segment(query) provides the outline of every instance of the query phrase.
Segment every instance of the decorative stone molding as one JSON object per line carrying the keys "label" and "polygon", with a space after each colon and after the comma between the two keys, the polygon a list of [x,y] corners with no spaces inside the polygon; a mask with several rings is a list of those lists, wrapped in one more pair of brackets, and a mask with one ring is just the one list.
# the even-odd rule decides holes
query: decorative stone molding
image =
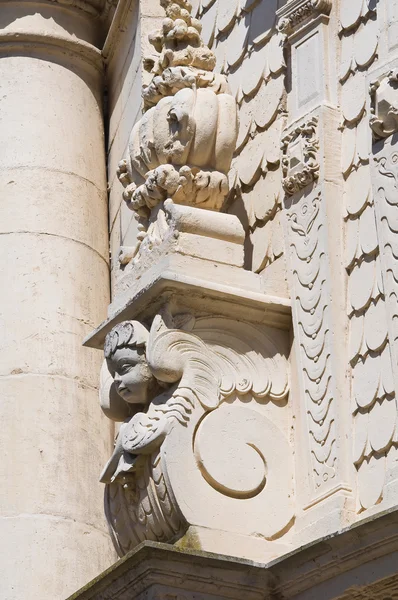
{"label": "decorative stone molding", "polygon": [[75,8],[83,11],[95,17],[97,17],[101,15],[104,8],[108,5],[112,4],[113,0],[52,0],[63,6]]}
{"label": "decorative stone molding", "polygon": [[306,20],[320,14],[329,14],[332,7],[332,0],[294,0],[289,2],[281,9],[277,13],[279,17],[278,28],[282,33],[289,35]]}
{"label": "decorative stone molding", "polygon": [[[238,129],[236,101],[230,94],[225,76],[212,73],[216,62],[213,52],[200,40],[201,23],[190,15],[191,5],[185,0],[162,0],[166,15],[161,29],[150,36],[150,41],[158,53],[157,57],[145,60],[145,67],[153,73],[152,81],[143,91],[145,114],[132,130],[126,156],[119,165],[118,176],[125,189],[123,197],[139,222],[141,232],[138,239],[137,252],[141,240],[156,217],[155,213],[158,205],[169,198],[175,203],[219,211],[228,191],[228,175],[236,142]],[[122,260],[127,261],[128,251]]]}
{"label": "decorative stone molding", "polygon": [[232,529],[241,535],[251,535],[253,531],[269,540],[284,531],[292,519],[290,448],[283,432],[267,416],[266,405],[270,402],[284,412],[289,388],[287,361],[280,348],[264,327],[218,317],[196,317],[191,313],[173,315],[166,309],[154,317],[149,331],[138,321],[127,321],[117,324],[106,337],[105,356],[107,363],[102,380],[102,403],[108,417],[123,420],[113,454],[102,474],[102,481],[107,484],[106,514],[119,553],[123,555],[144,540],[171,541],[182,536],[190,523],[199,524],[203,527],[224,530]]}
{"label": "decorative stone molding", "polygon": [[6,31],[0,32],[0,56],[4,54],[12,53],[23,48],[32,52],[32,48],[40,52],[44,48],[48,49],[65,59],[69,55],[83,61],[88,65],[100,73],[103,74],[103,63],[101,51],[88,42],[74,38],[50,32],[45,34],[41,33],[36,33],[29,30],[20,29],[17,31]]}
{"label": "decorative stone molding", "polygon": [[[243,228],[237,219],[233,216],[198,209],[176,204],[169,198],[157,206],[153,213],[153,218],[147,228],[138,222],[139,233],[136,247],[121,247],[119,253],[119,260],[121,264],[127,264],[131,261],[135,269],[136,276],[159,259],[161,255],[171,252],[237,266],[242,268],[244,259],[243,255],[245,236]],[[206,240],[206,244],[200,244],[201,238]]]}
{"label": "decorative stone molding", "polygon": [[398,131],[398,69],[393,69],[387,75],[383,76],[371,83],[370,89],[371,99],[371,115],[370,123],[375,139],[383,139],[392,135]]}
{"label": "decorative stone molding", "polygon": [[327,285],[328,278],[325,248],[323,215],[321,209],[322,196],[319,191],[308,198],[304,198],[296,208],[287,213],[288,226],[290,230],[290,245],[294,259],[292,265],[295,275],[296,286],[294,293],[298,300],[297,304],[298,340],[300,348],[302,367],[302,373],[305,383],[305,398],[308,417],[309,441],[312,463],[312,474],[314,482],[314,488],[317,492],[335,482],[337,456],[335,427],[336,413],[333,389],[334,381],[331,365],[331,334],[329,322],[328,296]]}
{"label": "decorative stone molding", "polygon": [[319,142],[317,136],[318,117],[312,117],[309,121],[300,125],[282,139],[282,149],[283,187],[287,195],[292,195],[297,192],[306,187],[318,179],[319,175],[320,167],[318,160]]}
{"label": "decorative stone molding", "polygon": [[396,509],[376,517],[365,519],[354,527],[344,529],[337,535],[329,535],[301,548],[299,552],[292,552],[278,560],[265,564],[257,564],[244,560],[202,552],[196,548],[190,548],[186,551],[163,544],[148,542],[140,546],[125,559],[117,562],[113,566],[67,600],[129,600],[133,597],[138,600],[174,600],[175,595],[191,600],[204,597],[208,600],[258,600],[262,599],[307,600],[321,593],[323,597],[329,597],[331,590],[337,590],[339,600],[376,600],[395,599],[397,595],[396,550],[398,539],[398,518]]}

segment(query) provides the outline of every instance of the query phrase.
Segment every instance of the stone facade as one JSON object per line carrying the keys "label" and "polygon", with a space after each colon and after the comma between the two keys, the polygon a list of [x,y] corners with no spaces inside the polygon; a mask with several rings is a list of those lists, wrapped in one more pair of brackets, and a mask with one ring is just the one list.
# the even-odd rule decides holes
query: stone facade
{"label": "stone facade", "polygon": [[[1,161],[5,193],[3,270],[8,290],[1,378],[4,387],[5,457],[8,496],[2,510],[7,551],[6,572],[14,573],[19,548],[36,575],[34,581],[6,576],[6,599],[64,598],[116,560],[109,539],[122,561],[72,598],[205,598],[242,596],[285,598],[395,597],[397,585],[391,566],[397,549],[395,507],[398,501],[397,358],[397,304],[396,243],[398,104],[398,2],[392,0],[131,0],[0,3],[0,61],[7,92],[1,102],[0,128],[7,151]],[[15,400],[29,396],[33,400],[24,408]],[[61,569],[73,570],[73,580],[66,581]],[[105,490],[105,517],[100,505]],[[97,387],[103,415],[96,404]]]}

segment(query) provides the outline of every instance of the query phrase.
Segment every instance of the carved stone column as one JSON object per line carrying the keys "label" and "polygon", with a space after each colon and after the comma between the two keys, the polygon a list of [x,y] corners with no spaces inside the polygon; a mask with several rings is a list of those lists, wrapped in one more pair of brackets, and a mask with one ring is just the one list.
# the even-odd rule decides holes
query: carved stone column
{"label": "carved stone column", "polygon": [[0,141],[0,203],[1,343],[0,362],[1,476],[0,513],[1,597],[8,600],[61,599],[106,568],[114,559],[102,512],[102,492],[97,473],[111,448],[113,428],[96,410],[100,356],[81,347],[81,341],[89,328],[104,316],[109,297],[108,278],[107,208],[102,112],[102,58],[95,44],[100,43],[99,2],[12,2],[0,2]]}

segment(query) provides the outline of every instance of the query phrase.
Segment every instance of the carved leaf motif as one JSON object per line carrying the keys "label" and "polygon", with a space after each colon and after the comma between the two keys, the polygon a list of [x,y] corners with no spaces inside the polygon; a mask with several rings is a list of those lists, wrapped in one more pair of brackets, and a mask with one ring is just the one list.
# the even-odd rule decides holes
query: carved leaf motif
{"label": "carved leaf motif", "polygon": [[364,211],[360,216],[359,221],[359,236],[361,251],[360,256],[367,255],[372,255],[376,253],[378,249],[378,240],[374,210],[374,206],[367,206]]}
{"label": "carved leaf motif", "polygon": [[280,73],[286,66],[284,55],[284,51],[285,37],[282,33],[277,33],[272,36],[269,43],[269,69],[272,74],[276,75]]}
{"label": "carved leaf motif", "polygon": [[257,90],[262,80],[265,76],[268,62],[268,43],[258,49],[254,49],[251,55],[245,59],[245,62],[242,68],[245,75],[242,82],[242,90],[245,95],[250,95],[256,90]]}
{"label": "carved leaf motif", "polygon": [[277,5],[277,0],[263,0],[257,4],[251,14],[250,29],[250,41],[256,45],[260,44],[269,39],[271,34],[274,29]]}
{"label": "carved leaf motif", "polygon": [[222,375],[221,394],[226,397],[235,391],[243,394],[251,392],[258,398],[269,398],[276,401],[283,399],[288,392],[287,363],[270,338],[262,331],[258,331],[256,327],[246,323],[244,327],[238,322],[226,319],[197,319],[194,331],[206,344],[212,350],[214,359],[213,368],[215,364]]}
{"label": "carved leaf motif", "polygon": [[264,177],[260,177],[259,181],[255,185],[253,197],[254,210],[256,218],[261,221],[271,218],[275,211],[280,200],[281,192],[281,173],[280,168],[276,170],[268,171]]}
{"label": "carved leaf motif", "polygon": [[387,321],[384,301],[379,300],[377,303],[371,303],[365,315],[364,331],[367,349],[375,352],[381,349],[387,340],[388,333],[387,328]]}
{"label": "carved leaf motif", "polygon": [[243,99],[240,107],[239,114],[239,129],[238,136],[236,144],[236,150],[238,150],[247,142],[251,128],[252,122],[253,100],[247,99]]}
{"label": "carved leaf motif", "polygon": [[385,466],[386,460],[384,455],[379,457],[371,457],[363,462],[359,468],[358,473],[358,492],[362,508],[367,509],[376,504],[382,497],[385,479]]}
{"label": "carved leaf motif", "polygon": [[341,24],[344,29],[348,29],[354,27],[358,23],[361,16],[362,17],[364,0],[342,0],[340,10],[340,16]]}
{"label": "carved leaf motif", "polygon": [[[213,51],[215,55],[216,59],[216,67],[215,69],[217,73],[224,73],[226,68],[227,58],[227,40],[223,39],[221,40],[217,40],[215,47],[213,47]],[[231,86],[230,87],[231,90]]]}
{"label": "carved leaf motif", "polygon": [[387,398],[379,402],[376,402],[369,414],[369,437],[371,446],[374,451],[380,453],[388,450],[392,442],[396,424],[397,414],[396,398],[390,399]]}
{"label": "carved leaf motif", "polygon": [[361,166],[358,170],[354,170],[351,172],[345,185],[345,189],[344,194],[346,207],[348,215],[355,216],[361,213],[367,202],[370,202],[371,196],[371,188],[370,171],[368,166]]}
{"label": "carved leaf motif", "polygon": [[249,141],[237,159],[237,168],[241,182],[246,185],[251,186],[257,181],[261,173],[261,167],[266,147],[263,139],[265,134],[258,134],[254,139]]}
{"label": "carved leaf motif", "polygon": [[350,322],[350,359],[353,363],[359,356],[363,356],[365,352],[363,348],[364,330],[364,326],[365,320],[363,314],[359,315],[352,315]]}
{"label": "carved leaf motif", "polygon": [[369,356],[363,361],[361,360],[357,362],[353,370],[353,378],[354,392],[357,405],[361,408],[369,408],[375,402],[379,390],[381,369],[380,359],[380,355]]}
{"label": "carved leaf motif", "polygon": [[202,32],[201,34],[204,44],[211,48],[214,40],[214,36],[216,25],[217,16],[218,2],[216,2],[201,16]]}
{"label": "carved leaf motif", "polygon": [[248,36],[248,28],[247,23],[245,18],[242,18],[235,26],[232,31],[228,37],[227,44],[227,62],[230,67],[235,67],[241,60],[246,51]]}
{"label": "carved leaf motif", "polygon": [[280,108],[284,91],[284,83],[283,76],[269,79],[267,82],[263,81],[259,90],[257,93],[253,102],[253,111],[254,119],[258,127],[262,128],[267,127],[274,121]]}
{"label": "carved leaf motif", "polygon": [[379,26],[377,20],[369,20],[367,23],[362,25],[355,34],[354,39],[354,54],[357,65],[362,68],[369,66],[372,62],[376,55],[378,44],[378,28]]}
{"label": "carved leaf motif", "polygon": [[353,265],[355,260],[359,258],[360,254],[358,249],[359,239],[359,218],[348,218],[346,222],[347,227],[346,244],[345,251],[346,249],[346,268],[351,268]]}
{"label": "carved leaf motif", "polygon": [[217,29],[222,32],[228,30],[233,24],[237,14],[238,6],[238,0],[231,0],[227,2],[219,2],[217,18]]}
{"label": "carved leaf motif", "polygon": [[345,119],[349,122],[353,122],[358,121],[364,111],[367,95],[366,76],[361,72],[357,72],[349,78],[344,84],[342,90],[341,101],[342,111]]}
{"label": "carved leaf motif", "polygon": [[349,286],[349,297],[352,308],[357,311],[366,307],[369,303],[372,297],[375,281],[375,262],[372,260],[368,261],[364,261],[359,265],[354,267],[350,277]]}
{"label": "carved leaf motif", "polygon": [[165,542],[183,533],[186,529],[186,525],[177,508],[168,489],[162,469],[162,463],[160,454],[156,452],[152,456],[142,457],[141,462],[141,467],[137,475],[130,475],[125,482],[115,482],[106,486],[105,490],[105,511],[112,538],[119,556],[123,556],[143,541],[148,540]]}
{"label": "carved leaf motif", "polygon": [[341,43],[341,51],[340,74],[340,78],[343,82],[353,70],[354,64],[353,65],[354,43],[354,35],[347,34],[342,36]]}
{"label": "carved leaf motif", "polygon": [[356,143],[356,127],[345,127],[343,131],[342,138],[342,170],[343,174],[347,174],[354,164],[355,157]]}
{"label": "carved leaf motif", "polygon": [[366,449],[368,440],[369,422],[369,412],[357,412],[354,419],[355,425],[354,437],[353,452],[353,458],[354,464],[361,463],[366,453]]}

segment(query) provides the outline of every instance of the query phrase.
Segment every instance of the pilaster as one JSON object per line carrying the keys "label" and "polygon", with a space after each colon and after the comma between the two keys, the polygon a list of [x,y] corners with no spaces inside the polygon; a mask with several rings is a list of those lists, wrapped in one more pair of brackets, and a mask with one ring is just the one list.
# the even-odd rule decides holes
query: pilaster
{"label": "pilaster", "polygon": [[344,318],[346,287],[343,265],[342,207],[339,199],[342,195],[342,179],[339,174],[341,145],[340,112],[337,105],[336,72],[336,21],[335,8],[330,1],[297,1],[287,3],[279,12],[279,28],[286,36],[285,46],[289,70],[288,121],[282,140],[285,239],[288,247],[288,263],[298,375],[298,399],[295,408],[299,421],[295,443],[298,453],[297,461],[298,501],[301,508],[297,521],[298,531],[303,526],[311,536],[338,529],[349,518],[352,487],[347,442],[350,415],[345,402],[348,392],[344,354],[347,341],[347,330]]}

